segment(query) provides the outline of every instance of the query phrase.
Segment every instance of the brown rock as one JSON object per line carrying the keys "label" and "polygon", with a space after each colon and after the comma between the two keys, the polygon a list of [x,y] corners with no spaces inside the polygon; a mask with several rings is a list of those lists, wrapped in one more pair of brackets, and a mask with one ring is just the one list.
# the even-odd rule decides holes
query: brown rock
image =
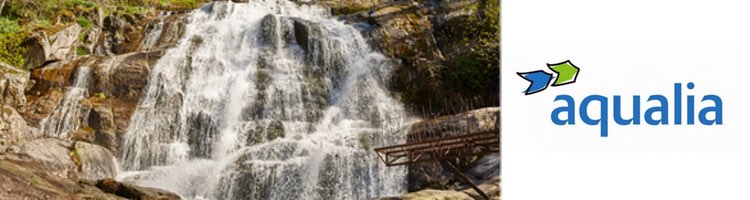
{"label": "brown rock", "polygon": [[75,45],[78,40],[81,30],[81,26],[75,23],[62,28],[48,37],[45,32],[37,32],[22,43],[22,46],[27,47],[28,51],[24,55],[26,62],[24,66],[25,69],[35,69],[42,66],[47,63],[55,61],[70,59],[75,58],[76,54]]}
{"label": "brown rock", "polygon": [[45,93],[39,95],[41,96],[31,95],[27,96],[28,99],[27,104],[22,112],[22,115],[27,121],[31,126],[38,126],[40,121],[49,115],[64,96],[64,92],[59,89],[53,89]]}

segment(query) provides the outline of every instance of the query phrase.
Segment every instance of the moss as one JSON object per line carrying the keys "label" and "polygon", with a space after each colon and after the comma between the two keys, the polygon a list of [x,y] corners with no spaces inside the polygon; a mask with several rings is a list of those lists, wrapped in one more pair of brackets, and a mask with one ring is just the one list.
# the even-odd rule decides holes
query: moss
{"label": "moss", "polygon": [[77,23],[82,27],[85,29],[86,29],[92,26],[93,23],[88,19],[86,18],[80,17],[76,19],[76,23]]}
{"label": "moss", "polygon": [[77,55],[81,56],[83,55],[87,55],[88,53],[86,49],[82,47],[77,47],[76,50]]}
{"label": "moss", "polygon": [[82,165],[81,161],[80,156],[77,151],[78,150],[74,148],[69,154],[70,159],[74,162],[76,166],[78,171],[80,171],[82,166]]}
{"label": "moss", "polygon": [[106,99],[106,95],[105,94],[101,92],[98,92],[93,95],[96,97],[102,99]]}
{"label": "moss", "polygon": [[26,37],[28,36],[28,32],[19,32],[15,33],[5,34],[0,34],[0,46],[3,46],[0,49],[0,61],[18,67],[22,66],[25,62],[23,55],[26,51],[26,47],[21,46],[21,44]]}

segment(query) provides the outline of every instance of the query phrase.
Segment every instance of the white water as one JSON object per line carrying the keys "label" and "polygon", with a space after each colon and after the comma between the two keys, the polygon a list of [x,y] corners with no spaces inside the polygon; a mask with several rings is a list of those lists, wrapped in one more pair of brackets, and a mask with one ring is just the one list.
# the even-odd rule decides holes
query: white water
{"label": "white water", "polygon": [[41,120],[40,124],[43,134],[47,136],[62,138],[67,138],[71,137],[72,132],[78,129],[82,123],[81,119],[87,119],[89,113],[82,113],[86,111],[82,106],[80,102],[88,96],[88,87],[92,73],[92,68],[87,66],[83,66],[78,68],[74,79],[74,83],[66,89],[65,95],[52,112],[45,118]]}
{"label": "white water", "polygon": [[119,179],[175,192],[188,199],[367,199],[404,193],[406,169],[402,168],[385,168],[372,151],[373,147],[404,142],[397,129],[408,123],[401,104],[389,96],[385,86],[392,68],[387,58],[370,49],[357,30],[330,17],[324,9],[298,5],[284,0],[266,0],[240,4],[228,2],[213,2],[189,14],[186,33],[177,45],[166,53],[153,68],[149,84],[133,116],[122,145],[121,168]]}

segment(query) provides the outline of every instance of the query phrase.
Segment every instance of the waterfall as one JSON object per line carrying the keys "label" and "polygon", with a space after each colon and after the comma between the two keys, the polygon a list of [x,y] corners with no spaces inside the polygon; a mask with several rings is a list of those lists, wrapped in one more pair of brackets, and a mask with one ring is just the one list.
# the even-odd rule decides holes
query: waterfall
{"label": "waterfall", "polygon": [[41,120],[40,124],[43,134],[47,136],[62,138],[70,137],[71,132],[77,130],[82,123],[81,119],[86,119],[88,114],[80,102],[88,96],[88,87],[92,73],[92,68],[87,66],[82,66],[77,69],[73,84],[67,88],[64,96],[61,101],[47,117]]}
{"label": "waterfall", "polygon": [[397,129],[411,122],[406,116],[402,105],[387,93],[386,85],[392,66],[389,59],[371,49],[356,29],[330,16],[326,10],[315,6],[299,5],[283,0],[266,0],[237,4],[227,1],[210,3],[188,14],[186,32],[176,46],[168,50],[154,66],[142,98],[132,117],[128,131],[124,136],[120,161],[123,172],[117,179],[173,191],[188,199],[367,199],[405,193],[405,167],[386,168],[372,151],[375,146],[396,144],[405,141]]}

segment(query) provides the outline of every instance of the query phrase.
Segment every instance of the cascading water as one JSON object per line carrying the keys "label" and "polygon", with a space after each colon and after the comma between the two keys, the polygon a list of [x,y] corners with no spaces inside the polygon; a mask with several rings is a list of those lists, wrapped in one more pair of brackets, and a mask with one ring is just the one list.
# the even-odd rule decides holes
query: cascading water
{"label": "cascading water", "polygon": [[189,14],[186,32],[180,42],[160,59],[153,68],[148,86],[133,116],[122,145],[121,167],[126,171],[118,179],[173,191],[188,199],[366,199],[404,193],[405,168],[385,168],[371,150],[375,146],[395,144],[404,140],[396,130],[409,122],[400,103],[389,96],[384,86],[391,70],[389,60],[370,49],[356,29],[332,18],[322,8],[297,5],[284,0],[267,0],[238,4],[227,2],[213,2]]}
{"label": "cascading water", "polygon": [[88,89],[87,89],[92,73],[92,68],[87,66],[82,66],[77,69],[74,84],[68,87],[64,97],[50,115],[43,119],[40,123],[42,132],[47,136],[62,138],[69,137],[69,133],[78,129],[82,123],[81,119],[87,119],[87,114],[81,104],[81,101],[88,96]]}

